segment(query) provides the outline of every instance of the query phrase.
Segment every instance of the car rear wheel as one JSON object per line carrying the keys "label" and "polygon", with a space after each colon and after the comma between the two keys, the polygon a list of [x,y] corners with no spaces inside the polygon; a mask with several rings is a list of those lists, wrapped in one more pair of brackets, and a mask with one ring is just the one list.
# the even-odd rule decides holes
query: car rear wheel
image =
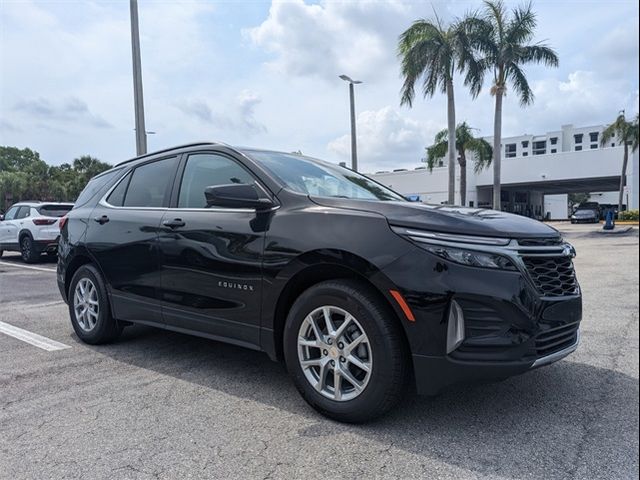
{"label": "car rear wheel", "polygon": [[101,276],[97,269],[91,265],[84,265],[77,270],[72,279],[69,290],[68,298],[70,318],[75,332],[84,343],[97,344],[106,343],[114,340],[122,333],[122,328],[112,316],[105,286]]}
{"label": "car rear wheel", "polygon": [[29,263],[35,263],[38,259],[40,255],[35,249],[33,241],[29,235],[25,235],[20,242],[20,249],[22,258],[24,262]]}
{"label": "car rear wheel", "polygon": [[370,420],[387,412],[400,400],[407,384],[408,371],[408,355],[399,325],[392,312],[371,288],[361,283],[349,280],[337,280],[319,283],[305,291],[296,301],[289,312],[284,334],[284,351],[287,368],[304,399],[313,407],[323,414],[340,421],[357,423]]}

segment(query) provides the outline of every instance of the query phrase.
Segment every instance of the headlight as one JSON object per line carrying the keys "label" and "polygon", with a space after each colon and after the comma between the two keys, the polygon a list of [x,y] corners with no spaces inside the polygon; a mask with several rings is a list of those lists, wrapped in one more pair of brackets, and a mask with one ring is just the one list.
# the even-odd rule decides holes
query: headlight
{"label": "headlight", "polygon": [[516,266],[509,258],[493,251],[506,247],[512,241],[508,238],[494,237],[486,237],[451,234],[411,229],[402,227],[392,226],[394,232],[410,240],[420,247],[444,259],[466,266],[507,270],[517,270]]}
{"label": "headlight", "polygon": [[516,270],[515,265],[507,258],[500,255],[490,253],[439,246],[435,246],[419,245],[428,251],[440,257],[453,262],[467,266],[509,270]]}

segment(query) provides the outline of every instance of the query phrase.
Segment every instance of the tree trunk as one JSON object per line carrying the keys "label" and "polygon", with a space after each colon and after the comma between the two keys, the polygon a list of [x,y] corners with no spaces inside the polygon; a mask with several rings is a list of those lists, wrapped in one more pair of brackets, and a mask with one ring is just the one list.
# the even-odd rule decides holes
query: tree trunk
{"label": "tree trunk", "polygon": [[453,82],[450,78],[447,83],[448,133],[448,171],[449,175],[448,190],[448,204],[452,206],[455,202],[455,175],[456,153],[456,139],[455,106],[454,97]]}
{"label": "tree trunk", "polygon": [[624,150],[623,163],[620,182],[619,198],[618,207],[618,212],[619,216],[622,209],[624,192],[624,188],[626,184],[626,173],[628,161],[628,145],[625,140],[624,146]]}
{"label": "tree trunk", "polygon": [[494,153],[493,166],[493,208],[496,210],[501,210],[501,138],[502,116],[502,106],[503,92],[502,87],[500,84],[496,90],[494,124],[493,155]]}
{"label": "tree trunk", "polygon": [[459,165],[460,163],[460,189],[461,205],[466,206],[467,179],[466,170],[467,165],[465,152],[463,146],[459,152],[460,158]]}

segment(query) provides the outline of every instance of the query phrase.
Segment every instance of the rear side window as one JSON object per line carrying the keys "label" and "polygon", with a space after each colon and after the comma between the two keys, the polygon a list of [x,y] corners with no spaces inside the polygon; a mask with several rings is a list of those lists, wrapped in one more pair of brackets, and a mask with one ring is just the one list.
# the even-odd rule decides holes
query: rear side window
{"label": "rear side window", "polygon": [[255,179],[242,167],[231,159],[220,155],[210,154],[195,154],[188,157],[181,184],[178,202],[178,208],[207,208],[207,202],[204,194],[206,187],[238,183],[243,184],[253,184]]}
{"label": "rear side window", "polygon": [[37,208],[38,213],[41,215],[51,217],[62,217],[68,213],[73,207],[72,205],[42,205]]}
{"label": "rear side window", "polygon": [[19,209],[15,218],[18,219],[20,219],[28,217],[30,213],[30,207],[28,206],[21,206]]}
{"label": "rear side window", "polygon": [[87,185],[79,195],[75,202],[74,208],[82,206],[88,202],[97,193],[119,174],[121,173],[122,169],[118,169],[116,170],[112,170],[91,179]]}
{"label": "rear side window", "polygon": [[124,199],[123,206],[130,207],[161,207],[166,206],[168,197],[169,188],[173,181],[176,162],[176,158],[168,158],[143,165],[135,169],[132,174]]}

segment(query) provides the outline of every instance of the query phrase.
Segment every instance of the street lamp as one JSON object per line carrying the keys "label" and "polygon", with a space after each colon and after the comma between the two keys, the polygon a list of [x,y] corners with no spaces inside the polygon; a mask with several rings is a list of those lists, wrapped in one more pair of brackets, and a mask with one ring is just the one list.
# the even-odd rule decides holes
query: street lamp
{"label": "street lamp", "polygon": [[361,81],[352,79],[348,76],[343,74],[339,76],[339,78],[349,83],[350,105],[351,127],[351,142],[352,170],[357,171],[357,153],[356,130],[355,105],[354,98],[354,85],[363,83]]}

